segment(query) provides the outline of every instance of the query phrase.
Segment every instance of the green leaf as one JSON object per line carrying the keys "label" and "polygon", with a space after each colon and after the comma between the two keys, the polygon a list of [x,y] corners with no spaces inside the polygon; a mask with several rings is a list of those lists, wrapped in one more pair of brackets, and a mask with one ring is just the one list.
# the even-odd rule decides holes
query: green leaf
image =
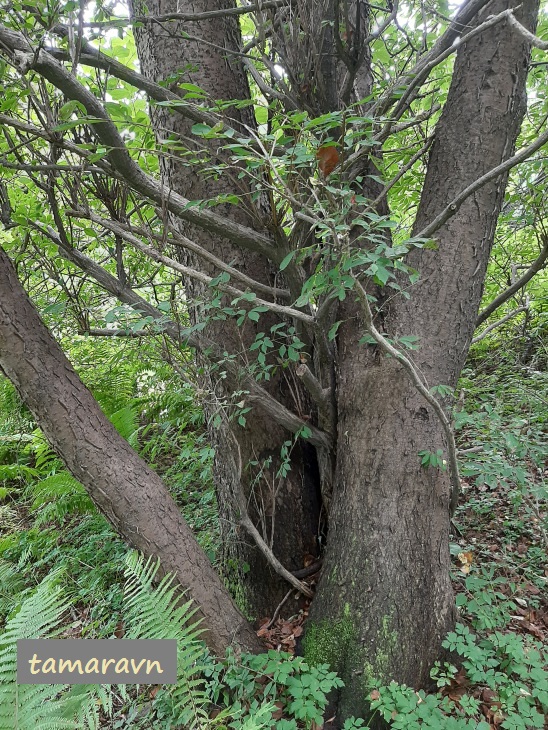
{"label": "green leaf", "polygon": [[328,340],[332,342],[335,338],[337,334],[338,329],[343,320],[339,320],[333,324],[328,333]]}
{"label": "green leaf", "polygon": [[286,255],[280,264],[279,268],[281,272],[282,271],[287,267],[293,258],[296,252],[294,249],[293,251]]}
{"label": "green leaf", "polygon": [[191,130],[194,135],[199,136],[205,136],[211,133],[213,129],[209,125],[202,123],[197,123],[192,126]]}

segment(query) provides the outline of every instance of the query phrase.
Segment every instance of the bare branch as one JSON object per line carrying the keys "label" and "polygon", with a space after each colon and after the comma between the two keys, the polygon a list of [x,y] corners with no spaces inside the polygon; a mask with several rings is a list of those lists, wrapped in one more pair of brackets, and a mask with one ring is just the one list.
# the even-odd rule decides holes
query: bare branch
{"label": "bare branch", "polygon": [[[442,36],[437,41],[429,52],[424,55],[411,70],[407,72],[394,82],[393,88],[407,87],[411,84],[416,85],[412,82],[422,72],[423,68],[431,63],[447,50],[452,49],[453,43],[479,11],[487,4],[489,0],[468,0],[460,9],[458,13]],[[400,95],[394,95],[393,89],[389,89],[375,104],[372,111],[375,116],[383,116],[392,105],[400,99]],[[422,82],[425,77],[420,77]]]}
{"label": "bare branch", "polygon": [[511,11],[508,17],[508,22],[512,28],[525,38],[525,40],[533,46],[544,51],[548,51],[548,41],[543,41],[523,26],[515,17]]}
{"label": "bare branch", "polygon": [[320,413],[324,415],[330,425],[331,430],[334,430],[335,418],[335,411],[332,399],[332,390],[329,388],[323,388],[319,381],[309,368],[306,363],[300,363],[296,369],[296,374],[302,381],[313,400],[316,404]]}
{"label": "bare branch", "polygon": [[361,305],[366,330],[386,353],[397,359],[408,373],[412,382],[416,389],[430,405],[435,412],[442,426],[447,441],[449,469],[452,489],[450,499],[450,515],[452,518],[457,506],[461,488],[457,457],[457,450],[453,430],[442,406],[424,384],[420,374],[411,360],[391,344],[375,327],[367,295],[362,285],[356,277],[352,275]]}
{"label": "bare branch", "polygon": [[313,598],[313,592],[307,585],[298,579],[281,564],[268,545],[264,540],[248,515],[243,495],[239,502],[240,514],[240,522],[254,540],[263,555],[276,573],[282,577],[301,593],[310,598]]}
{"label": "bare branch", "polygon": [[548,142],[548,130],[536,139],[533,143],[491,170],[486,173],[468,186],[448,204],[440,214],[428,225],[415,235],[420,238],[432,238],[433,234],[448,220],[457,212],[465,200],[485,184],[505,173],[513,167],[528,159],[535,152]]}
{"label": "bare branch", "polygon": [[367,210],[377,210],[380,203],[386,196],[390,190],[413,166],[428,150],[433,142],[434,138],[432,135],[426,142],[411,158],[386,185],[374,201],[367,206]]}
{"label": "bare branch", "polygon": [[119,337],[140,338],[144,336],[150,336],[151,332],[134,332],[124,329],[90,328],[88,329],[83,329],[78,332],[79,335],[86,335],[94,337]]}
{"label": "bare branch", "polygon": [[[289,291],[268,286],[255,280],[226,263],[191,240],[174,230],[170,231],[170,237],[166,239],[155,235],[151,232],[137,227],[126,226],[118,221],[108,220],[101,217],[90,211],[73,210],[69,212],[71,216],[90,220],[120,236],[129,242],[133,241],[135,235],[153,240],[160,245],[167,242],[193,252],[211,263],[219,269],[228,273],[234,278],[239,280],[254,290],[276,298],[289,299],[290,295]],[[126,234],[130,234],[130,238],[126,238]]]}
{"label": "bare branch", "polygon": [[223,9],[202,12],[200,13],[172,13],[157,15],[136,16],[131,19],[125,18],[115,18],[111,20],[97,22],[91,21],[84,23],[84,27],[100,28],[119,27],[132,23],[162,23],[171,21],[192,22],[197,22],[230,16],[247,14],[266,9],[275,9],[288,4],[288,0],[265,0],[262,2]]}
{"label": "bare branch", "polygon": [[476,328],[486,321],[493,312],[530,281],[536,273],[543,269],[548,258],[548,236],[545,236],[540,254],[526,272],[509,287],[496,297],[478,316],[476,323]]}
{"label": "bare branch", "polygon": [[309,433],[308,440],[311,444],[330,450],[333,442],[332,436],[310,424],[281,404],[254,380],[251,376],[240,370],[238,364],[225,355],[214,342],[201,333],[184,330],[175,322],[166,320],[165,314],[141,297],[132,289],[121,282],[98,264],[75,248],[65,248],[57,232],[48,227],[44,227],[37,223],[31,223],[34,227],[55,242],[62,256],[88,274],[104,289],[124,303],[144,314],[162,322],[162,327],[170,338],[179,343],[186,344],[202,353],[211,361],[221,364],[239,385],[239,389],[247,391],[247,399],[261,408],[276,422],[292,433],[298,433],[306,428]]}
{"label": "bare branch", "polygon": [[502,318],[493,323],[484,330],[479,335],[475,337],[471,340],[471,344],[475,344],[479,342],[485,338],[489,333],[500,326],[504,324],[518,314],[525,311],[529,311],[529,305],[527,304],[516,308]]}
{"label": "bare branch", "polygon": [[[241,484],[241,479],[235,480],[235,497],[240,514],[240,523],[246,530],[253,539],[260,551],[277,574],[282,577],[300,592],[312,599],[313,594],[309,587],[303,583],[281,564],[274,554],[271,548],[263,538],[250,518],[248,513],[246,499]],[[242,470],[242,464],[240,448],[235,436],[230,432],[235,444],[239,459],[239,463],[238,467],[241,476]]]}
{"label": "bare branch", "polygon": [[[126,230],[122,230],[118,233],[135,248],[153,260],[166,266],[173,270],[202,283],[209,287],[213,284],[214,278],[204,273],[184,265],[165,255],[145,244],[136,236]],[[278,314],[300,320],[311,326],[315,324],[314,317],[291,307],[289,307],[255,297],[251,302],[242,301],[242,305],[247,303],[249,307],[262,306]],[[243,298],[246,293],[226,283],[218,283],[213,286],[217,289],[239,298]],[[79,216],[79,211],[67,210],[66,214]],[[92,213],[85,216],[93,220],[97,218]]]}

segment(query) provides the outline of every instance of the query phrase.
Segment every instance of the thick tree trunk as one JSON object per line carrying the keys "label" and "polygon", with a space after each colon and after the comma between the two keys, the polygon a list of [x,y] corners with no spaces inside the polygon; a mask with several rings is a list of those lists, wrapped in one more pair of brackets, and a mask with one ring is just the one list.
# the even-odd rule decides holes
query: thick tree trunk
{"label": "thick tree trunk", "polygon": [[[246,427],[242,428],[229,416],[233,408],[232,388],[227,389],[226,382],[205,363],[203,378],[206,392],[220,396],[205,403],[211,441],[215,448],[214,475],[220,512],[224,571],[229,583],[248,614],[255,616],[270,615],[287,591],[287,583],[275,574],[251,539],[240,526],[238,506],[234,496],[241,488],[246,498],[250,516],[282,565],[289,570],[301,569],[306,554],[316,555],[321,502],[315,449],[298,440],[291,452],[291,470],[283,481],[277,477],[283,443],[288,440],[288,433],[255,408],[246,414]],[[250,98],[247,78],[240,59],[241,41],[237,17],[225,17],[194,22],[186,26],[178,22],[150,24],[134,30],[143,73],[157,82],[177,74],[177,83],[192,83],[206,91],[210,101]],[[268,226],[269,207],[263,199],[251,210],[248,185],[228,172],[218,178],[204,176],[201,166],[192,167],[186,161],[167,156],[162,163],[163,179],[170,188],[192,200],[210,199],[228,192],[242,195],[241,206],[221,205],[214,209],[250,227]],[[178,229],[205,249],[262,283],[274,285],[276,272],[263,257],[240,249],[229,242],[193,226],[178,224]],[[246,352],[259,332],[267,332],[278,320],[264,313],[257,324],[249,319],[239,328],[234,318],[209,322],[206,332],[224,350],[233,354]],[[197,13],[233,6],[232,0],[212,3],[208,0],[185,2],[169,0],[132,1],[133,15],[179,12]],[[309,401],[299,382],[287,372],[275,374],[270,383],[263,383],[270,393],[290,409],[311,414]],[[180,116],[153,108],[151,116],[157,135],[165,139],[167,131],[176,139],[190,145],[192,124]],[[250,108],[239,109],[232,107],[229,111],[232,125],[254,128],[255,122]],[[204,291],[188,280],[186,284],[189,302],[204,298]],[[220,273],[202,260],[190,259],[195,266],[213,276]],[[209,147],[214,162],[222,162],[215,144]],[[203,318],[202,312],[190,310],[193,320]],[[236,400],[246,400],[244,392]],[[194,37],[184,38],[185,31]]]}
{"label": "thick tree trunk", "polygon": [[[338,368],[338,436],[337,465],[326,560],[304,642],[306,656],[313,661],[328,661],[346,683],[338,699],[340,717],[364,712],[371,679],[385,683],[394,680],[416,687],[428,685],[430,667],[440,656],[441,641],[454,620],[454,607],[449,575],[449,480],[446,472],[421,468],[418,451],[445,448],[442,429],[433,411],[421,400],[402,368],[373,347],[355,344],[363,332],[352,304],[345,307],[348,321],[340,330]],[[458,53],[449,97],[437,129],[415,231],[431,221],[462,189],[511,155],[525,109],[524,95],[528,49],[522,38],[502,24],[466,44]],[[431,386],[442,384],[454,387],[466,356],[481,295],[483,279],[506,182],[501,178],[477,192],[437,234],[437,251],[417,251],[408,262],[422,273],[409,301],[402,300],[391,306],[382,324],[390,337],[412,334],[420,336],[420,349],[411,356]],[[537,3],[530,0],[520,9],[521,22],[534,29]],[[489,3],[477,22],[510,6],[507,0]],[[463,147],[462,128],[466,130],[469,143]]]}
{"label": "thick tree trunk", "polygon": [[260,647],[254,631],[235,605],[204,553],[195,540],[163,482],[118,433],[102,412],[96,401],[75,372],[60,347],[50,334],[20,284],[12,264],[6,253],[0,248],[0,366],[16,387],[23,400],[33,413],[49,441],[74,476],[82,482],[95,504],[124,540],[148,556],[161,557],[163,572],[173,572],[182,586],[187,589],[199,608],[196,617],[204,620],[204,638],[213,652],[222,655],[230,644],[254,652]]}

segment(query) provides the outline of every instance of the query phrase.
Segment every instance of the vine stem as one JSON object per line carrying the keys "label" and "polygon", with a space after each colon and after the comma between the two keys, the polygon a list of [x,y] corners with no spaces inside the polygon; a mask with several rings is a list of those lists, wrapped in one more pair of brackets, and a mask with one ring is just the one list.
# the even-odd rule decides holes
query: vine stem
{"label": "vine stem", "polygon": [[450,508],[450,517],[453,517],[457,506],[460,493],[460,479],[457,458],[457,450],[453,430],[450,422],[442,406],[423,383],[419,371],[412,361],[388,341],[375,327],[369,301],[365,290],[360,282],[355,276],[351,275],[354,282],[354,286],[358,294],[360,303],[367,332],[384,351],[399,361],[409,375],[412,383],[422,396],[433,409],[441,424],[445,434],[448,450],[448,461],[451,485]]}

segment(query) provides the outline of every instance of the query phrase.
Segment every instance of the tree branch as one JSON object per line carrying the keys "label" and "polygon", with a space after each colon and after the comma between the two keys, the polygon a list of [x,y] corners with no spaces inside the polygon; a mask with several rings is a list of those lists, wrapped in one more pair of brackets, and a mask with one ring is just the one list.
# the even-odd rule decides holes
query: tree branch
{"label": "tree branch", "polygon": [[[385,114],[392,104],[399,100],[400,96],[393,93],[394,87],[399,89],[409,86],[417,76],[422,73],[423,68],[431,63],[447,50],[451,49],[455,40],[460,36],[463,30],[490,0],[468,0],[461,8],[444,33],[437,41],[428,53],[421,57],[414,67],[394,82],[393,87],[386,92],[375,104],[372,112],[372,116],[381,116]],[[425,79],[421,77],[421,81]]]}
{"label": "tree branch", "polygon": [[508,17],[508,22],[512,28],[518,32],[529,43],[533,46],[544,51],[548,51],[548,41],[543,41],[523,26],[515,17],[511,11]]}
{"label": "tree branch", "polygon": [[104,289],[124,303],[154,319],[161,319],[163,328],[171,339],[196,349],[211,361],[222,365],[238,384],[240,389],[248,392],[247,399],[261,408],[276,422],[292,433],[298,433],[306,428],[310,433],[307,440],[313,445],[330,450],[332,446],[332,436],[314,426],[298,416],[276,400],[249,375],[241,371],[238,365],[220,351],[216,344],[201,333],[184,330],[175,322],[166,320],[165,314],[149,303],[87,256],[74,248],[65,248],[58,234],[51,228],[45,228],[36,223],[31,223],[35,228],[48,237],[58,246],[60,255],[88,274]]}
{"label": "tree branch", "polygon": [[[126,231],[122,230],[117,233],[131,244],[134,248],[140,251],[149,258],[168,267],[211,288],[214,278],[202,272],[179,263],[173,259],[164,255],[153,248],[143,243],[134,235]],[[288,307],[256,297],[252,301],[246,302],[250,306],[262,306],[275,313],[302,321],[310,326],[315,326],[315,318],[292,307]],[[219,290],[241,299],[246,293],[226,283],[218,283],[213,286]],[[67,215],[80,215],[79,211],[67,210]],[[88,214],[84,217],[93,220],[97,217],[92,214]]]}
{"label": "tree branch", "polygon": [[528,159],[535,152],[548,142],[548,130],[536,139],[533,143],[505,161],[489,171],[472,183],[459,193],[433,221],[415,235],[420,238],[432,238],[434,233],[457,212],[465,200],[485,184],[507,172],[513,167]]}
{"label": "tree branch", "polygon": [[548,235],[545,235],[543,245],[540,254],[527,271],[509,287],[496,297],[478,316],[476,323],[476,328],[486,321],[493,312],[530,281],[534,275],[544,268],[545,263],[548,258]]}
{"label": "tree branch", "polygon": [[83,23],[84,27],[100,28],[107,27],[118,27],[132,23],[161,23],[170,21],[195,22],[230,16],[237,16],[251,13],[265,9],[275,9],[288,4],[288,0],[265,0],[262,2],[223,9],[209,11],[205,11],[200,13],[172,13],[157,15],[136,16],[131,19],[127,18],[118,18],[108,21],[103,21],[97,22],[91,21]]}
{"label": "tree branch", "polygon": [[335,417],[335,411],[332,400],[332,392],[330,388],[323,388],[320,382],[311,371],[306,363],[300,363],[296,369],[296,374],[302,381],[313,400],[316,404],[320,413],[324,415],[330,425],[332,431],[334,431]]}
{"label": "tree branch", "polygon": [[521,312],[528,311],[530,305],[526,304],[516,308],[502,318],[493,323],[484,330],[478,336],[474,337],[471,341],[471,345],[476,343],[482,340],[492,331],[502,325]]}
{"label": "tree branch", "polygon": [[190,204],[191,202],[173,191],[164,189],[160,184],[146,174],[131,157],[120,134],[101,103],[70,74],[64,67],[45,51],[32,49],[21,34],[12,32],[0,24],[0,41],[12,51],[15,64],[23,75],[33,69],[63,92],[67,98],[80,102],[84,107],[91,118],[94,130],[102,143],[108,148],[107,157],[113,166],[122,176],[129,186],[157,204],[168,209],[174,215],[224,238],[241,247],[262,254],[278,264],[283,257],[276,249],[270,237],[239,224],[229,218],[224,217],[207,210],[200,210]]}
{"label": "tree branch", "polygon": [[[137,227],[128,227],[117,221],[107,220],[89,211],[74,210],[69,212],[71,216],[90,220],[120,236],[129,242],[133,241],[136,234],[152,240],[159,244],[164,244],[168,242],[197,254],[202,258],[210,262],[219,269],[228,273],[234,278],[240,280],[252,289],[276,298],[290,299],[289,291],[282,289],[277,289],[261,283],[232,267],[188,238],[172,229],[170,238],[165,239]],[[131,237],[126,238],[127,234]]]}

